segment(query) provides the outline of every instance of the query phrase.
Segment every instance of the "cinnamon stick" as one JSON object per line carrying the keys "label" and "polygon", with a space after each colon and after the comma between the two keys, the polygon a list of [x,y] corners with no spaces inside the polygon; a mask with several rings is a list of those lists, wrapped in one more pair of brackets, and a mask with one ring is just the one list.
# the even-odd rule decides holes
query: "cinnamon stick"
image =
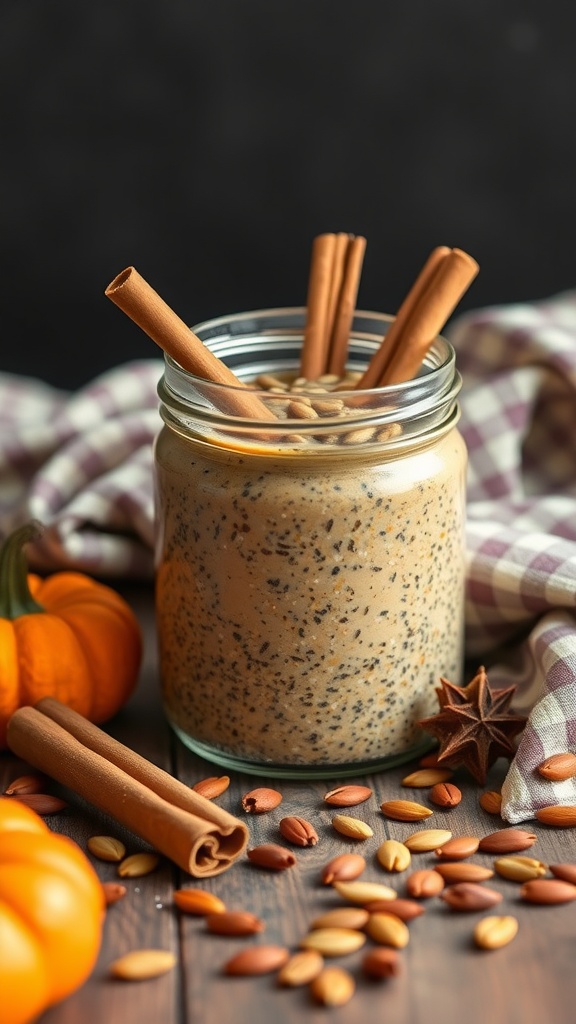
{"label": "cinnamon stick", "polygon": [[385,379],[386,372],[397,349],[409,318],[414,311],[433,278],[443,260],[448,256],[451,250],[445,246],[439,246],[433,250],[401,305],[380,346],[370,361],[364,373],[355,386],[359,389],[374,388],[380,386],[380,381]]}
{"label": "cinnamon stick", "polygon": [[300,375],[309,380],[316,379],[325,372],[329,339],[328,330],[328,321],[334,257],[336,249],[336,234],[323,234],[316,237],[313,242],[307,301],[307,311],[300,366]]}
{"label": "cinnamon stick", "polygon": [[346,265],[350,242],[353,236],[341,231],[335,237],[335,242],[328,307],[326,326],[326,332],[329,340],[332,336]]}
{"label": "cinnamon stick", "polygon": [[274,420],[274,415],[260,399],[219,359],[215,356],[141,276],[134,267],[127,267],[105,288],[105,295],[125,313],[162,349],[167,353],[184,369],[204,380],[227,386],[226,391],[221,391],[213,400],[223,412],[255,420]]}
{"label": "cinnamon stick", "polygon": [[8,745],[16,755],[70,789],[103,812],[113,817],[195,877],[210,877],[224,872],[244,850],[248,841],[248,830],[245,824],[111,737],[72,710],[52,698],[44,698],[33,707],[22,707],[11,716],[8,725]]}
{"label": "cinnamon stick", "polygon": [[329,373],[342,376],[345,372],[350,332],[356,304],[366,246],[366,239],[361,236],[355,236],[348,241],[345,265],[339,292],[337,306],[333,319],[333,324],[330,342],[327,369]]}

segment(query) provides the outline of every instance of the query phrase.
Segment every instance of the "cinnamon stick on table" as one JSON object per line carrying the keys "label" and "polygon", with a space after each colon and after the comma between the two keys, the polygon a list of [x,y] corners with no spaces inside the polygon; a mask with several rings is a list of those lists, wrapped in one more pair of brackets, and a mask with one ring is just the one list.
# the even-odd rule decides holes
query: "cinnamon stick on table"
{"label": "cinnamon stick on table", "polygon": [[117,820],[195,877],[210,877],[224,872],[246,848],[249,832],[244,823],[114,739],[71,709],[52,698],[44,698],[33,707],[22,707],[11,716],[8,725],[8,745],[15,754],[76,793],[99,809]]}

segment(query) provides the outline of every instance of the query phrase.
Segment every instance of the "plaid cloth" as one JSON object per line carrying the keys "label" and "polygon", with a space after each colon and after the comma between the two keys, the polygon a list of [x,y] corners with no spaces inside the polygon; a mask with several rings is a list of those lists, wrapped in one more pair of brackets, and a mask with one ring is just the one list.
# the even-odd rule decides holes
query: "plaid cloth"
{"label": "plaid cloth", "polygon": [[[472,672],[485,663],[492,686],[517,685],[515,710],[530,716],[503,787],[503,816],[511,823],[529,819],[537,808],[553,803],[576,804],[576,780],[553,784],[539,777],[536,765],[551,754],[576,748],[576,292],[544,302],[487,309],[459,318],[448,331],[464,380],[461,427],[469,452],[467,542],[466,649]],[[153,528],[152,441],[159,428],[156,387],[163,368],[161,360],[147,360],[115,368],[72,396],[32,380],[0,374],[0,535],[32,517],[48,526],[44,537],[31,554],[31,563],[39,569],[76,568],[101,576],[147,578],[153,573]]]}

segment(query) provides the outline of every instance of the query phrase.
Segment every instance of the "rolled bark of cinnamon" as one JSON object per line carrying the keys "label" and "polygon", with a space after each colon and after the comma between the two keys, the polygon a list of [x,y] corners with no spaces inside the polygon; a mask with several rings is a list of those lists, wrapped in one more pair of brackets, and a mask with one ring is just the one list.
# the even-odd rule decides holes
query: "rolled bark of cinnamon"
{"label": "rolled bark of cinnamon", "polygon": [[307,314],[301,355],[300,374],[307,379],[316,379],[324,373],[326,368],[329,337],[328,319],[332,286],[332,278],[337,239],[336,234],[323,234],[316,237],[313,242],[307,301]]}
{"label": "rolled bark of cinnamon", "polygon": [[262,401],[219,359],[215,356],[141,276],[134,267],[128,267],[115,277],[105,290],[105,295],[139,326],[161,349],[167,353],[183,368],[201,379],[236,389],[218,392],[218,407],[224,412],[255,420],[274,420],[274,415]]}
{"label": "rolled bark of cinnamon", "polygon": [[71,790],[99,809],[117,820],[169,858],[194,877],[209,877],[217,875],[229,868],[246,847],[249,835],[245,824],[111,737],[68,707],[51,698],[44,698],[33,707],[22,707],[11,716],[8,725],[8,745],[15,754]]}
{"label": "rolled bark of cinnamon", "polygon": [[329,346],[327,369],[329,373],[343,376],[345,370],[351,329],[359,287],[366,246],[366,239],[362,236],[356,236],[348,241],[347,254],[340,285],[337,305],[333,317],[333,323]]}

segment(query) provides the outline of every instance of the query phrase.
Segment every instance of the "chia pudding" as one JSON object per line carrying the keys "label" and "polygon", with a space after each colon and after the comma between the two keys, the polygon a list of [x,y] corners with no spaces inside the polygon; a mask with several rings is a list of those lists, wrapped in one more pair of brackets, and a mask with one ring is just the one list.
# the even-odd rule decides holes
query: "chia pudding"
{"label": "chia pudding", "polygon": [[157,438],[155,455],[158,530],[156,604],[164,707],[171,725],[193,750],[220,764],[268,774],[339,776],[407,759],[427,743],[416,723],[437,709],[436,687],[441,675],[460,682],[463,632],[465,447],[450,413],[438,427],[404,443],[375,444],[373,430],[367,443],[343,444],[336,425],[328,443],[292,438],[291,447],[235,440],[233,430],[214,438],[172,418]]}

